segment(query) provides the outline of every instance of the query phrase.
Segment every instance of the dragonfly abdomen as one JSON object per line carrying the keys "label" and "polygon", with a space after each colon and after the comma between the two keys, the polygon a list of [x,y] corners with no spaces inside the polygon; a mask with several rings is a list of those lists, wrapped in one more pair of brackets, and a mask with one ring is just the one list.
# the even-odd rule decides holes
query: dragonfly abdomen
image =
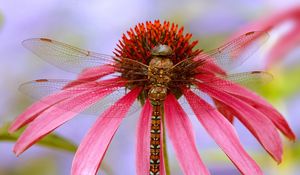
{"label": "dragonfly abdomen", "polygon": [[[151,128],[150,139],[151,137],[150,144],[150,175],[159,175],[160,169],[160,141],[161,123],[161,105],[155,105],[151,104],[153,105],[153,109],[151,121]],[[158,104],[160,103],[156,103],[154,104]]]}

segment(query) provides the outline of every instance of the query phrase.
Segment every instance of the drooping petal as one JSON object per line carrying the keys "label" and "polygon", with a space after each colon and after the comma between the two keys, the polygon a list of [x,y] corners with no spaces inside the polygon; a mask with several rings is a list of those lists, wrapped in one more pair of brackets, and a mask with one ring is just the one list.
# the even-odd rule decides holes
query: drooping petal
{"label": "drooping petal", "polygon": [[61,91],[57,93],[49,95],[50,96],[45,97],[39,101],[36,102],[29,107],[22,113],[18,116],[9,129],[9,132],[14,132],[25,125],[29,123],[37,117],[43,112],[47,109],[56,104],[74,95],[75,94],[70,91],[64,90],[66,91]]}
{"label": "drooping petal", "polygon": [[115,72],[115,68],[113,66],[109,65],[102,65],[102,66],[87,68],[82,71],[77,78],[77,79],[71,82],[64,87],[65,88],[69,88],[75,86],[91,81],[95,81],[105,76]]}
{"label": "drooping petal", "polygon": [[[285,34],[280,38],[278,40],[272,47],[268,53],[267,58],[267,65],[272,65],[277,62],[281,59],[291,51],[297,46],[299,45],[300,39],[300,15],[299,16],[299,21],[298,21],[296,26],[287,33]],[[299,13],[300,14],[300,10]]]}
{"label": "drooping petal", "polygon": [[200,98],[195,94],[189,90],[185,90],[184,94],[191,107],[196,115],[198,119],[206,130],[210,135],[222,149],[225,153],[243,174],[256,175],[263,174],[260,168],[255,162],[247,153],[243,148],[240,142],[237,134],[234,128],[228,120],[227,120],[215,109],[206,102]]}
{"label": "drooping petal", "polygon": [[[106,151],[113,137],[121,122],[129,110],[130,107],[136,99],[141,90],[140,87],[132,90],[127,94],[116,102],[115,105],[107,109],[96,122],[89,131],[81,143],[75,155],[72,166],[72,170],[71,175],[92,175],[96,174]],[[124,104],[128,108],[122,107],[121,109],[117,106],[124,106]]]}
{"label": "drooping petal", "polygon": [[68,95],[65,95],[65,92],[61,92],[61,93],[48,96],[40,101],[36,102],[29,107],[17,117],[10,127],[9,130],[10,133],[12,133],[16,131],[27,124],[34,120],[36,118],[44,111],[52,106],[68,97]]}
{"label": "drooping petal", "polygon": [[[16,143],[14,148],[14,152],[18,155],[25,151],[29,147],[40,139],[47,134],[51,132],[59,126],[71,119],[78,114],[90,106],[103,98],[107,95],[113,92],[114,90],[113,88],[109,89],[99,89],[95,89],[91,91],[84,92],[74,97],[72,97],[53,106],[52,106],[39,115],[40,116],[30,124],[19,138]],[[116,84],[116,87],[124,85]]]}
{"label": "drooping petal", "polygon": [[295,6],[297,7],[287,9],[283,11],[277,12],[273,14],[259,20],[253,22],[241,28],[233,37],[249,31],[257,31],[257,30],[269,32],[275,28],[278,27],[287,22],[292,22],[293,24],[290,29],[277,40],[275,44],[272,48],[268,53],[267,58],[268,66],[270,66],[274,63],[280,59],[282,59],[289,51],[297,46],[300,40],[300,32],[299,34],[300,26],[300,6]]}
{"label": "drooping petal", "polygon": [[[140,175],[149,174],[150,166],[150,139],[151,123],[152,107],[149,100],[146,100],[146,102],[141,113],[137,128],[137,136],[136,163],[136,167],[137,175]],[[160,144],[161,142],[160,163],[160,173],[161,175],[165,175],[165,169],[164,158],[163,153],[164,155],[163,148],[163,131],[164,133],[162,125],[161,128],[161,134],[160,139],[161,137]]]}
{"label": "drooping petal", "polygon": [[167,145],[164,145],[164,127],[161,125],[160,131],[161,129],[160,138],[160,144],[161,142],[160,146],[161,144],[160,155],[161,155],[160,158],[160,175],[166,175],[166,170],[164,156],[164,147]]}
{"label": "drooping petal", "polygon": [[175,150],[176,156],[184,173],[190,175],[199,175],[197,174],[205,175],[210,173],[204,164],[203,164],[196,147],[194,139],[194,134],[192,130],[192,126],[186,114],[181,107],[174,95],[169,94],[166,99],[164,104],[165,116],[166,127],[170,138]]}
{"label": "drooping petal", "polygon": [[93,81],[99,80],[101,78],[107,75],[111,74],[115,72],[115,68],[113,66],[109,65],[102,65],[102,66],[87,68],[82,71],[78,76],[77,79],[67,84],[64,88],[70,88],[74,86],[78,86],[78,85]]}
{"label": "drooping petal", "polygon": [[199,70],[201,71],[201,70],[205,72],[210,72],[217,73],[222,75],[226,75],[227,74],[225,70],[224,70],[219,66],[215,63],[213,62],[214,60],[213,58],[209,58],[205,53],[201,53],[192,60],[197,61],[202,60],[204,56],[206,60],[207,60],[203,66],[198,67]]}
{"label": "drooping petal", "polygon": [[231,110],[228,110],[226,105],[225,105],[221,102],[215,99],[214,98],[214,102],[219,112],[231,123],[233,123],[234,119],[234,115],[229,111]]}
{"label": "drooping petal", "polygon": [[77,79],[81,80],[83,79],[87,79],[91,81],[92,80],[96,80],[102,77],[112,73],[115,72],[115,67],[114,67],[110,65],[100,65],[102,66],[88,68],[84,69],[78,76]]}
{"label": "drooping petal", "polygon": [[263,114],[248,104],[241,100],[227,93],[212,86],[204,85],[206,84],[196,83],[200,90],[217,99],[232,108],[235,112],[236,117],[241,121],[258,140],[269,154],[280,164],[282,157],[282,144],[278,133],[275,127],[271,121]]}
{"label": "drooping petal", "polygon": [[[253,92],[239,85],[220,78],[214,77],[214,81],[213,82],[209,82],[209,85],[215,86],[213,85],[215,84],[222,85],[222,90],[223,90],[229,93],[246,102],[262,113],[271,120],[278,129],[287,137],[292,140],[296,140],[296,137],[289,125],[283,116],[269,103],[261,97]],[[206,78],[209,81],[210,81],[208,76],[207,78],[206,75],[197,76],[200,80],[205,81]]]}
{"label": "drooping petal", "polygon": [[136,167],[137,175],[142,175],[149,174],[150,160],[150,133],[151,123],[152,107],[148,99],[145,104],[141,113],[137,128],[137,133],[136,152]]}
{"label": "drooping petal", "polygon": [[274,108],[269,106],[263,105],[259,103],[254,99],[250,99],[246,97],[233,94],[237,97],[246,102],[262,113],[270,119],[274,124],[285,136],[291,140],[296,140],[296,136],[291,129],[289,125],[283,116]]}
{"label": "drooping petal", "polygon": [[[13,132],[34,120],[36,118],[43,112],[47,109],[56,104],[66,99],[78,95],[72,90],[67,90],[67,88],[65,88],[65,89],[58,92],[45,97],[40,100],[40,101],[36,102],[26,109],[23,113],[18,116],[9,129],[9,132]],[[103,85],[101,86],[105,87],[105,84],[111,84],[111,82],[116,82],[122,79],[118,78],[112,78],[114,79],[105,80],[97,83],[96,85],[98,86]],[[95,83],[86,83],[80,85],[80,89],[88,89],[93,87],[94,89]]]}

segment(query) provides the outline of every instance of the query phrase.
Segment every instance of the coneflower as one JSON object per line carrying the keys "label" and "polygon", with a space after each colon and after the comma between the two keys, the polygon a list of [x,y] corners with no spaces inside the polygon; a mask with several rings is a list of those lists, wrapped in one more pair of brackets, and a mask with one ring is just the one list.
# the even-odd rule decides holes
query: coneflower
{"label": "coneflower", "polygon": [[[97,173],[106,151],[114,135],[133,103],[137,100],[143,106],[137,128],[136,168],[139,175],[149,175],[165,174],[164,152],[164,124],[182,170],[187,175],[209,174],[208,170],[201,160],[196,147],[192,127],[188,117],[178,100],[183,99],[188,103],[202,125],[242,174],[263,174],[259,167],[243,148],[236,132],[231,122],[234,116],[241,121],[257,139],[268,153],[279,163],[281,162],[282,150],[282,145],[277,129],[290,139],[294,140],[295,136],[282,115],[262,98],[236,83],[242,81],[269,78],[269,73],[258,71],[234,74],[227,74],[225,67],[232,63],[232,58],[240,56],[247,45],[265,34],[261,32],[250,32],[243,35],[209,53],[204,53],[199,50],[193,50],[198,41],[190,42],[192,35],[183,33],[183,29],[174,24],[167,22],[154,21],[139,24],[124,34],[115,51],[115,56],[109,56],[84,50],[45,38],[31,39],[24,41],[25,46],[47,61],[60,67],[70,70],[87,66],[79,75],[77,80],[70,82],[54,80],[38,80],[22,85],[25,89],[29,87],[46,86],[50,88],[59,86],[60,90],[35,103],[19,116],[12,125],[10,131],[12,132],[27,124],[28,126],[17,142],[14,148],[15,153],[19,155],[41,138],[89,107],[121,88],[125,88],[127,92],[103,112],[89,131],[81,143],[74,158],[71,173],[75,175],[92,175]],[[200,96],[201,92],[210,96],[216,105],[212,105]],[[110,73],[118,77],[109,78]],[[73,63],[74,67],[69,63]]]}

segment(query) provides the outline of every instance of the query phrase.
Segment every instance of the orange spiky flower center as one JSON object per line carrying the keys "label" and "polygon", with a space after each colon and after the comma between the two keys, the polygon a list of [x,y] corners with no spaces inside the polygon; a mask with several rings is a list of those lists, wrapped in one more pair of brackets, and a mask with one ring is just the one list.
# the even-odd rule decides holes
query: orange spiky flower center
{"label": "orange spiky flower center", "polygon": [[170,46],[174,53],[170,58],[171,58],[174,64],[175,64],[184,59],[193,57],[199,54],[201,50],[192,50],[199,41],[194,41],[190,43],[191,36],[193,35],[189,33],[183,34],[184,29],[183,27],[179,28],[177,24],[172,23],[164,21],[162,25],[159,20],[152,22],[140,23],[133,28],[127,31],[127,35],[123,34],[122,38],[116,48],[114,54],[118,57],[133,59],[148,65],[151,59],[151,49],[160,44],[166,45]]}
{"label": "orange spiky flower center", "polygon": [[[189,42],[192,36],[190,33],[185,34],[183,33],[184,27],[178,28],[178,25],[168,22],[161,23],[158,21],[141,23],[130,29],[127,34],[123,34],[122,38],[116,48],[114,53],[116,56],[115,60],[116,62],[117,72],[121,73],[121,77],[127,80],[126,88],[131,89],[135,87],[141,87],[144,88],[138,98],[142,104],[148,96],[149,89],[154,86],[168,86],[168,93],[172,93],[178,98],[182,95],[181,88],[182,87],[191,85],[192,78],[195,74],[195,70],[190,70],[191,67],[185,67],[184,64],[174,69],[168,71],[163,75],[159,75],[158,69],[149,65],[154,63],[152,60],[155,56],[153,52],[159,46],[170,48],[171,52],[166,56],[161,55],[156,57],[157,65],[163,66],[164,63],[158,61],[166,58],[171,61],[174,66],[181,61],[186,59],[191,60],[201,52],[200,50],[193,50],[198,41]],[[164,81],[169,79],[168,84]],[[160,71],[166,71],[161,69]]]}

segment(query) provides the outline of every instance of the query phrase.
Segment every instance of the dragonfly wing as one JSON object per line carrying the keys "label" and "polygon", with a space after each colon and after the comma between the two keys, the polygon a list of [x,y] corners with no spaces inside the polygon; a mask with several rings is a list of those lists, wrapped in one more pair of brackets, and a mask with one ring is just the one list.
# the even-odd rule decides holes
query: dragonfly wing
{"label": "dragonfly wing", "polygon": [[208,56],[209,54],[211,58],[212,56],[212,61],[222,68],[226,70],[230,70],[234,68],[235,68],[243,63],[252,55],[266,42],[269,37],[269,36],[266,32],[256,31],[254,32],[249,32],[227,43],[220,47],[215,50],[208,52]]}
{"label": "dragonfly wing", "polygon": [[[249,88],[253,88],[262,86],[272,81],[274,77],[270,73],[262,71],[250,71],[252,72],[248,72],[236,73],[227,75],[211,76],[200,76],[195,80],[202,83],[210,84],[214,86],[218,86],[220,88],[227,86],[233,85],[233,83],[236,83]],[[190,88],[198,88],[194,86],[193,86]],[[226,81],[220,81],[220,79],[224,80]]]}
{"label": "dragonfly wing", "polygon": [[[98,115],[105,111],[108,108],[115,105],[116,102],[122,97],[127,94],[130,90],[129,90],[125,88],[121,88],[108,95],[96,103],[94,104],[84,111],[83,112],[84,114],[93,115]],[[136,100],[134,104],[131,106],[129,111],[127,115],[128,116],[134,115],[135,113],[141,109],[141,107],[140,103]],[[121,110],[122,108],[127,109],[128,107],[128,106],[120,104],[117,106],[116,107]]]}
{"label": "dragonfly wing", "polygon": [[[91,81],[76,81],[76,85],[72,84],[73,81],[68,80],[52,79],[39,79],[41,80],[36,80],[25,83],[20,86],[19,89],[21,92],[43,103],[51,105],[53,100],[49,100],[48,96],[56,97],[60,99],[59,101],[61,101],[88,93],[92,94],[101,91],[101,92],[106,91],[112,91],[113,93],[107,95],[102,99],[94,103],[87,109],[83,111],[84,114],[93,115],[98,115],[102,112],[109,107],[114,105],[115,102],[129,91],[128,89],[126,90],[123,85],[128,82],[126,80],[112,81],[105,81],[108,83],[99,82],[95,81],[89,82]],[[133,114],[140,109],[140,105],[138,103],[134,103],[129,112],[129,115]],[[73,109],[68,107],[67,105],[61,105],[64,110],[68,111],[72,111]],[[128,108],[128,106],[118,106],[118,108]],[[75,112],[81,109],[76,108]]]}
{"label": "dragonfly wing", "polygon": [[226,77],[227,80],[234,82],[247,87],[248,86],[252,87],[253,86],[260,86],[268,83],[272,81],[273,79],[273,75],[267,72],[261,71],[253,71],[251,72],[244,72],[240,73],[230,74],[227,76]]}
{"label": "dragonfly wing", "polygon": [[[64,43],[49,39],[45,38],[34,38],[32,39],[28,39],[22,42],[23,46],[30,50],[35,54],[44,60],[53,65],[67,71],[72,72],[79,73],[84,69],[88,67],[95,67],[103,65],[119,66],[116,63],[117,60],[125,60],[131,64],[141,66],[147,70],[146,66],[134,60],[124,58],[120,58],[108,55],[98,53],[81,49]],[[134,72],[139,70],[133,70]]]}
{"label": "dragonfly wing", "polygon": [[[97,81],[81,81],[77,80],[75,81],[71,80],[55,79],[38,79],[40,80],[35,80],[24,83],[20,85],[19,90],[20,91],[24,94],[29,96],[34,99],[39,100],[40,100],[47,96],[64,91],[71,95],[76,95],[83,92],[88,91],[90,91],[94,89],[98,89],[101,87],[117,85],[119,83],[125,83],[128,81],[122,80],[121,80],[114,82],[102,84],[101,82]],[[76,84],[73,83],[76,82]]]}
{"label": "dragonfly wing", "polygon": [[[220,88],[232,85],[232,83],[237,83],[247,87],[256,87],[261,86],[271,81],[272,81],[273,77],[270,73],[261,71],[254,71],[250,72],[247,72],[231,74],[224,76],[218,76],[215,78],[212,77],[202,81],[203,80],[195,80],[202,83],[213,84],[211,85],[217,86]],[[192,91],[200,97],[211,105],[215,109],[217,108],[216,103],[211,97],[204,93],[200,90],[195,85],[191,85],[190,88]],[[190,107],[187,101],[184,96],[181,96],[178,100],[179,102],[184,108],[189,115],[194,115],[193,111]],[[220,78],[224,80],[229,80],[227,81],[220,81],[219,82]],[[218,107],[219,111],[221,109],[219,105]]]}
{"label": "dragonfly wing", "polygon": [[[20,91],[24,94],[29,96],[34,99],[39,100],[49,95],[56,93],[60,91],[72,81],[67,80],[55,79],[38,79],[40,80],[35,80],[24,83],[19,86],[19,91]],[[85,88],[73,88],[69,90],[74,95],[89,89]]]}
{"label": "dragonfly wing", "polygon": [[195,67],[204,66],[208,63],[213,63],[221,68],[226,71],[230,70],[240,65],[244,62],[264,44],[267,40],[269,36],[268,33],[260,31],[253,31],[240,36],[225,44],[218,48],[205,53],[201,53],[194,58],[190,58],[182,61],[175,65],[174,68],[177,66],[179,67],[184,65],[185,66]]}

